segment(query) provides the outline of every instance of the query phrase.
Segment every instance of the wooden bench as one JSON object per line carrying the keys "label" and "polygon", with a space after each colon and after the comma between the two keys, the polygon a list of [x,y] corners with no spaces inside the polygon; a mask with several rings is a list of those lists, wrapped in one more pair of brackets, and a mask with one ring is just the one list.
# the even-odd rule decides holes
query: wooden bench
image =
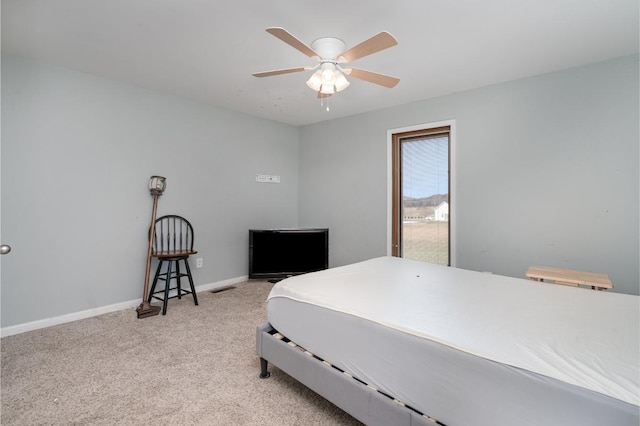
{"label": "wooden bench", "polygon": [[525,275],[533,280],[538,281],[550,280],[558,284],[573,286],[577,287],[581,285],[589,286],[593,289],[602,290],[611,289],[614,287],[608,275],[607,274],[587,272],[543,266],[530,266]]}

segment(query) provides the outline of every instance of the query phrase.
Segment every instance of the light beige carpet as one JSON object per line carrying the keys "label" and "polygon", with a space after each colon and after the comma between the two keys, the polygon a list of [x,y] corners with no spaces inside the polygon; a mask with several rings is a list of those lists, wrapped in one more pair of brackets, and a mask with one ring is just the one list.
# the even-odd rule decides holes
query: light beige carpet
{"label": "light beige carpet", "polygon": [[195,307],[191,297],[170,300],[167,314],[137,320],[135,310],[123,311],[3,338],[1,343],[1,425],[348,425],[360,425],[357,421],[271,365],[272,377],[265,380],[259,379],[259,361],[255,349],[255,327],[266,321],[266,296],[273,285],[263,281],[248,281],[221,293],[198,293],[200,305]]}

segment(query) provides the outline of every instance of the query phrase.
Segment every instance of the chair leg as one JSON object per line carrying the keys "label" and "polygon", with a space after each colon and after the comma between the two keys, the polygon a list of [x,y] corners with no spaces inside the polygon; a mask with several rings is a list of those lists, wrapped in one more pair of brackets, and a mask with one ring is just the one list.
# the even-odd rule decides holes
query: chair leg
{"label": "chair leg", "polygon": [[198,302],[196,294],[195,288],[190,269],[188,261],[188,257],[187,259],[184,259],[185,266],[191,290],[195,305],[198,305]]}
{"label": "chair leg", "polygon": [[162,314],[166,316],[169,294],[172,269],[173,260],[166,263],[168,264],[167,265],[166,279],[165,284],[166,284],[164,294],[163,307]]}
{"label": "chair leg", "polygon": [[177,291],[177,295],[178,299],[181,299],[182,294],[181,281],[181,273],[180,269],[179,260],[175,260],[176,274],[176,278],[177,286],[176,284]]}
{"label": "chair leg", "polygon": [[147,302],[151,303],[152,299],[160,273],[163,262],[162,260],[159,260],[157,268],[153,279],[151,288],[148,295]]}

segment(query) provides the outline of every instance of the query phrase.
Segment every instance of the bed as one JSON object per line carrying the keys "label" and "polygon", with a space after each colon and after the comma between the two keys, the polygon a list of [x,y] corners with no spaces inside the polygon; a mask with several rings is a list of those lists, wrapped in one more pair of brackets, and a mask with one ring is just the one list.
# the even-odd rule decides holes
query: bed
{"label": "bed", "polygon": [[267,301],[268,322],[257,327],[257,352],[261,362],[261,377],[268,377],[268,363],[273,364],[367,425],[605,425],[638,425],[640,421],[640,353],[639,331],[640,313],[638,296],[592,291],[423,263],[394,257],[383,257],[286,279],[273,286]]}

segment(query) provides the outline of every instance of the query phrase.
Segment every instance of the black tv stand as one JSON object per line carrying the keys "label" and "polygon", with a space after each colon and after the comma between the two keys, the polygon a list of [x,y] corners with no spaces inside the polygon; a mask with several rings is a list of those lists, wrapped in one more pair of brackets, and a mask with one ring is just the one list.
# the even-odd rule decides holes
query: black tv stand
{"label": "black tv stand", "polygon": [[280,281],[285,278],[276,278],[272,279],[269,279],[268,282],[270,283],[274,283],[274,284]]}

